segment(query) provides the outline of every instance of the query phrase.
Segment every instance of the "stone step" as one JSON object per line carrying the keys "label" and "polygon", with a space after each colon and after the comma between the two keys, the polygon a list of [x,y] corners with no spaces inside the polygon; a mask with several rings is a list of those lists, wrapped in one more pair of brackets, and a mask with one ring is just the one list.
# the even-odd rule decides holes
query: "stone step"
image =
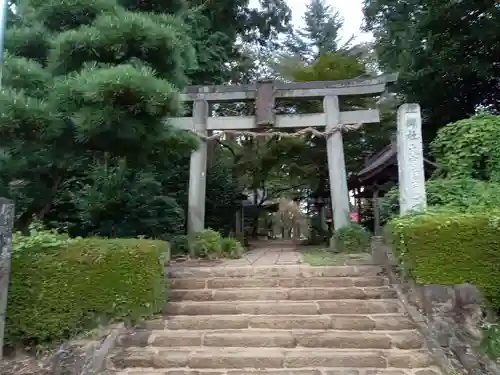
{"label": "stone step", "polygon": [[358,315],[242,315],[205,315],[199,316],[181,315],[173,316],[141,323],[137,328],[152,330],[166,329],[173,330],[206,330],[229,329],[245,329],[249,328],[262,329],[325,329],[348,330],[400,330],[413,329],[415,324],[404,314],[393,313],[393,314]]}
{"label": "stone step", "polygon": [[402,307],[397,299],[363,300],[358,300],[340,299],[342,300],[322,301],[233,301],[229,303],[226,301],[214,301],[202,302],[196,301],[170,302],[166,304],[165,313],[168,315],[236,315],[240,314],[263,315],[291,315],[338,314],[379,314],[403,312]]}
{"label": "stone step", "polygon": [[379,266],[329,266],[315,267],[303,265],[276,265],[272,266],[266,266],[212,267],[184,267],[176,266],[167,268],[168,278],[203,278],[245,278],[254,277],[258,278],[281,277],[301,277],[305,278],[314,277],[359,277],[380,276],[383,269]]}
{"label": "stone step", "polygon": [[430,367],[426,368],[415,368],[411,369],[389,368],[384,369],[376,368],[366,368],[362,369],[356,368],[306,368],[284,369],[265,369],[261,370],[255,369],[219,369],[215,370],[211,369],[199,369],[195,370],[186,368],[169,369],[137,368],[127,371],[108,371],[105,375],[441,375],[441,371],[435,367]]}
{"label": "stone step", "polygon": [[116,369],[132,368],[174,368],[205,369],[234,369],[299,368],[344,367],[367,368],[425,368],[433,365],[433,361],[427,350],[410,350],[390,349],[386,350],[297,348],[293,349],[261,348],[210,348],[204,347],[186,348],[165,348],[147,347],[141,348],[131,347],[118,352],[111,357],[111,362]]}
{"label": "stone step", "polygon": [[297,301],[314,300],[362,299],[386,299],[397,298],[397,293],[392,287],[386,286],[380,287],[367,287],[361,288],[357,287],[337,288],[277,288],[269,289],[261,288],[241,289],[237,288],[233,289],[188,289],[184,290],[178,289],[169,291],[169,300],[174,301],[262,301],[293,300]]}
{"label": "stone step", "polygon": [[308,278],[300,277],[274,277],[270,278],[260,277],[247,277],[235,278],[225,277],[207,278],[209,279],[199,278],[176,278],[169,280],[170,289],[214,289],[237,288],[256,288],[254,287],[269,288],[279,287],[286,288],[321,287],[371,287],[388,285],[388,281],[385,277],[379,276],[370,276],[368,277],[312,277]]}
{"label": "stone step", "polygon": [[302,330],[274,330],[252,329],[237,329],[231,330],[139,330],[126,333],[118,338],[118,345],[122,347],[192,347],[196,346],[213,347],[247,347],[260,348],[269,347],[294,348],[298,347],[309,348],[370,349],[420,349],[424,346],[422,338],[417,330],[372,332],[368,331]]}

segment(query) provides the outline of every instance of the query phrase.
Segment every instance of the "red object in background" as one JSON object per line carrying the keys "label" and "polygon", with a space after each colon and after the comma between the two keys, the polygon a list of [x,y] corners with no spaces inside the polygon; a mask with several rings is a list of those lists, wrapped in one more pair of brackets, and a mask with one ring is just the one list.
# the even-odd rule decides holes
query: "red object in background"
{"label": "red object in background", "polygon": [[327,218],[327,221],[326,219],[327,223],[332,223],[332,218],[328,217],[330,218]]}
{"label": "red object in background", "polygon": [[354,222],[358,223],[359,221],[359,213],[355,212],[350,212],[350,217],[352,222]]}

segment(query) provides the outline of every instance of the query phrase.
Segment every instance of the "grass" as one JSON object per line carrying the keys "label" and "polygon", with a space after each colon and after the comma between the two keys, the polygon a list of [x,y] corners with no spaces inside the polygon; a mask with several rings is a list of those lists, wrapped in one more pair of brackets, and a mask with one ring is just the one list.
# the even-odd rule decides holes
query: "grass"
{"label": "grass", "polygon": [[327,248],[317,248],[313,249],[307,249],[304,253],[303,257],[304,263],[308,264],[312,266],[331,266],[352,265],[369,264],[371,258],[370,253],[337,253]]}
{"label": "grass", "polygon": [[312,266],[318,266],[339,265],[339,259],[338,254],[335,254],[325,249],[317,249],[308,251],[304,255],[304,262],[309,264]]}

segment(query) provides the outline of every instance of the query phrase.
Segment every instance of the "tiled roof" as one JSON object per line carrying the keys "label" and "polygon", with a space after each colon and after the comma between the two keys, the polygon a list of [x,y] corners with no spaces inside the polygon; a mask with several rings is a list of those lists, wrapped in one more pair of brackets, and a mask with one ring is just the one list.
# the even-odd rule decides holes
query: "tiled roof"
{"label": "tiled roof", "polygon": [[[397,146],[394,141],[390,143],[380,151],[369,158],[365,164],[365,166],[362,170],[355,174],[358,179],[362,181],[371,177],[388,166],[393,165],[397,165]],[[424,157],[424,164],[434,168],[438,168],[438,165]]]}

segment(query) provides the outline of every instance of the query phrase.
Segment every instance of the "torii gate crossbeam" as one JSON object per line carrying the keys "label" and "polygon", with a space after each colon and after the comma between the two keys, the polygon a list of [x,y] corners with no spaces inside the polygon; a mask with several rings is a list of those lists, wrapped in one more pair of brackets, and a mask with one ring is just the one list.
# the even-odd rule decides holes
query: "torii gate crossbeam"
{"label": "torii gate crossbeam", "polygon": [[[379,109],[372,109],[352,111],[339,111],[339,96],[371,96],[384,92],[388,84],[397,81],[397,74],[390,74],[367,79],[354,79],[338,81],[288,82],[266,81],[248,85],[189,86],[181,95],[181,100],[193,102],[193,117],[172,118],[168,120],[169,124],[187,130],[191,130],[205,136],[209,130],[245,130],[258,129],[262,127],[289,128],[326,127],[326,131],[342,127],[346,124],[375,123],[380,121]],[[335,229],[341,228],[349,224],[349,202],[342,136],[342,131],[335,131],[327,140],[328,166],[332,207]],[[203,141],[201,147],[192,154],[190,165],[188,220],[188,234],[204,230],[206,183],[207,153],[207,144]],[[323,113],[292,115],[275,115],[275,102],[276,98],[323,98]],[[209,117],[210,103],[255,101],[256,116]]]}

